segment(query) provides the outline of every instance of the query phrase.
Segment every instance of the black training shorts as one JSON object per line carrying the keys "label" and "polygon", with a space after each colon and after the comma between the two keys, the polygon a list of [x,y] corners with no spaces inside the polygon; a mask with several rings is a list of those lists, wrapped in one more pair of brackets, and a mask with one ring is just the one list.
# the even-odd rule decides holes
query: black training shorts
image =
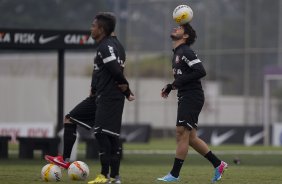
{"label": "black training shorts", "polygon": [[96,115],[95,120],[94,133],[103,133],[114,136],[119,136],[120,134],[122,118],[123,111],[125,98],[123,97],[125,96],[112,96],[108,97],[101,95],[97,97],[96,105],[97,103]]}
{"label": "black training shorts", "polygon": [[198,125],[198,118],[204,104],[204,95],[203,91],[199,90],[193,90],[195,91],[190,91],[183,95],[178,98],[178,102],[177,119],[176,126],[183,126],[191,130],[194,128],[197,129]]}
{"label": "black training shorts", "polygon": [[87,129],[91,129],[94,125],[95,120],[96,102],[96,97],[94,96],[90,97],[88,97],[84,100],[81,102],[70,111],[69,114],[66,115],[66,118],[70,118],[70,121],[79,125]]}

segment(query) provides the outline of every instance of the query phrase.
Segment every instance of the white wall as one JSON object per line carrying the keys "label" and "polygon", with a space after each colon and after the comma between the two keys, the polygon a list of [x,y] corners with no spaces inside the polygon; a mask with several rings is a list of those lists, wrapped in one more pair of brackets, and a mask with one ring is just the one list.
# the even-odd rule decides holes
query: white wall
{"label": "white wall", "polygon": [[[38,52],[30,53],[22,52],[20,53],[1,53],[0,58],[0,123],[8,122],[52,122],[56,125],[57,117],[57,52],[37,53]],[[174,127],[176,118],[177,102],[176,93],[174,92],[165,100],[160,97],[160,91],[167,82],[166,79],[158,79],[150,78],[137,81],[134,79],[130,80],[131,88],[137,96],[137,101],[130,103],[126,101],[124,112],[123,120],[128,123],[145,122],[151,123],[155,127]],[[249,121],[248,125],[257,124],[262,124],[262,99],[253,97],[246,100],[240,96],[223,96],[221,93],[221,87],[217,82],[205,81],[204,84],[206,99],[205,105],[199,119],[200,124],[217,125],[242,125]],[[89,75],[92,73],[94,52],[80,53],[67,53],[65,55],[65,104],[64,109],[66,113],[89,94],[89,88],[91,79]],[[278,121],[278,101],[272,98],[271,107],[271,122]]]}
{"label": "white wall", "polygon": [[[51,122],[56,123],[57,113],[57,79],[52,77],[12,76],[0,76],[0,122]],[[174,127],[175,125],[177,104],[175,91],[165,100],[160,97],[160,92],[166,81],[159,79],[142,79],[137,82],[133,78],[130,83],[132,89],[136,94],[136,86],[138,86],[137,101],[132,103],[126,102],[124,111],[123,122],[134,123],[137,118],[139,122],[151,122],[153,127]],[[247,112],[244,108],[244,99],[239,96],[222,96],[218,91],[217,84],[205,82],[206,99],[206,103],[199,120],[201,124],[225,124],[240,125],[244,124],[244,112]],[[71,77],[67,76],[65,83],[65,111],[66,113],[89,94],[90,77]],[[248,112],[251,122],[258,123],[262,122],[261,112],[262,108],[262,99],[250,99]],[[272,118],[277,118],[276,103],[272,103]],[[138,115],[136,115],[135,110],[137,103],[139,107]]]}

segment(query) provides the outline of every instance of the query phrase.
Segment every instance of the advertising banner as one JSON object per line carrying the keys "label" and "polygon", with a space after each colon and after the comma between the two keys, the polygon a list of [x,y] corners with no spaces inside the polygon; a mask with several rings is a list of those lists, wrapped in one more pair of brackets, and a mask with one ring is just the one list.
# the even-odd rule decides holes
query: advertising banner
{"label": "advertising banner", "polygon": [[42,138],[49,137],[54,137],[54,127],[53,123],[49,122],[47,122],[41,123],[43,122],[40,122],[36,123],[0,123],[0,136],[11,136],[11,140],[12,142],[16,142],[16,137],[44,137]]}
{"label": "advertising banner", "polygon": [[263,127],[261,126],[204,126],[198,129],[198,136],[204,140],[208,143],[215,146],[223,144],[243,144],[247,146],[251,146],[257,144],[263,144]]}
{"label": "advertising banner", "polygon": [[43,30],[21,29],[8,29],[0,28],[0,49],[27,49],[31,50],[58,49],[85,49],[89,48],[90,49],[95,47],[95,41],[91,38],[90,31],[86,31],[52,30]]}

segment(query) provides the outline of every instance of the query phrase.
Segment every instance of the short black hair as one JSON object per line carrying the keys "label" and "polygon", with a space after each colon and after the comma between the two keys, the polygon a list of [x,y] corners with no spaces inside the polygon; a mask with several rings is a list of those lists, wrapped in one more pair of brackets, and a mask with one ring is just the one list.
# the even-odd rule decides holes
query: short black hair
{"label": "short black hair", "polygon": [[196,31],[193,29],[193,27],[188,23],[184,24],[182,26],[184,30],[184,33],[189,35],[188,39],[186,40],[186,44],[190,46],[191,45],[194,43],[197,37]]}
{"label": "short black hair", "polygon": [[101,26],[104,30],[106,35],[108,36],[115,30],[116,22],[116,18],[114,14],[110,12],[102,12],[98,13],[95,17],[95,18],[97,21],[99,26]]}

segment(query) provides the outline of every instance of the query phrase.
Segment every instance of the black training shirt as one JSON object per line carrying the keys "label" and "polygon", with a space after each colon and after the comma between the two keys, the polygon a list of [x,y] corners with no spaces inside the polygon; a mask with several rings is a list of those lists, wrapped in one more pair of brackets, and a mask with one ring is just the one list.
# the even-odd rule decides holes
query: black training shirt
{"label": "black training shirt", "polygon": [[96,56],[94,60],[94,68],[93,72],[91,85],[92,89],[95,89],[96,95],[111,96],[115,95],[119,95],[123,96],[120,90],[117,86],[119,84],[128,84],[128,83],[123,74],[124,65],[125,59],[125,52],[123,47],[120,43],[116,37],[109,36],[100,41],[97,48],[97,52]]}
{"label": "black training shirt", "polygon": [[174,54],[173,58],[172,63],[173,74],[175,79],[173,83],[172,83],[178,90],[178,96],[181,96],[191,90],[202,90],[202,87],[200,79],[206,75],[206,72],[202,64],[201,60],[199,60],[193,50],[186,44],[182,44],[173,50]]}

